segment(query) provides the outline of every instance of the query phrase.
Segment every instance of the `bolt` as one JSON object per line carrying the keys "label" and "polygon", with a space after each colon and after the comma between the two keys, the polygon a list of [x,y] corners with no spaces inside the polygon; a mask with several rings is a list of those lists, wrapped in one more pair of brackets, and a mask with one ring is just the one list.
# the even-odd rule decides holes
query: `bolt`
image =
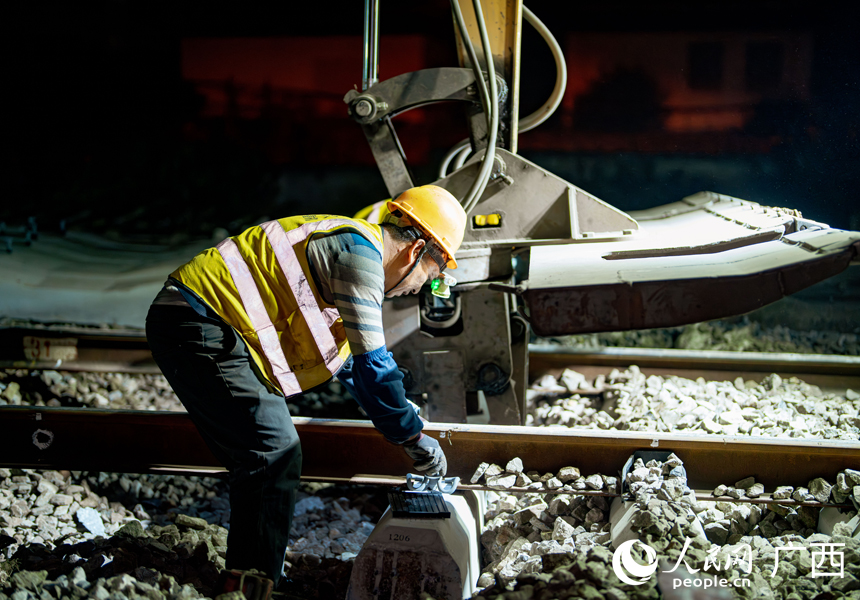
{"label": "bolt", "polygon": [[361,117],[366,117],[370,115],[373,111],[373,106],[370,101],[363,99],[358,101],[355,105],[354,109],[357,115]]}

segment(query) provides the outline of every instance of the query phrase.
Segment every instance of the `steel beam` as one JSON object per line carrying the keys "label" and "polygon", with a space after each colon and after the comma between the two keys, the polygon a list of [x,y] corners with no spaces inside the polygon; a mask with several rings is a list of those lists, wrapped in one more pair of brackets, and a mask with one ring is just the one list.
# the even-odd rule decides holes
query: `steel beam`
{"label": "steel beam", "polygon": [[[557,428],[511,427],[507,426],[426,424],[424,432],[440,440],[448,458],[449,474],[468,480],[481,461],[503,464],[519,455],[527,469],[553,473],[565,466],[578,466],[583,473],[617,474],[629,456],[636,450],[674,450],[684,461],[692,488],[709,489],[721,483],[729,484],[751,475],[768,487],[779,485],[805,485],[814,477],[834,478],[837,472],[846,468],[860,469],[860,442],[824,440],[766,439],[723,436],[696,436],[660,433],[585,431]],[[0,409],[0,466],[33,468],[133,472],[188,471],[199,473],[216,473],[223,470],[203,442],[187,414],[81,409],[9,407]],[[350,478],[358,476],[401,476],[411,470],[411,460],[397,447],[387,442],[368,422],[294,418],[303,446],[303,473],[309,477]]]}

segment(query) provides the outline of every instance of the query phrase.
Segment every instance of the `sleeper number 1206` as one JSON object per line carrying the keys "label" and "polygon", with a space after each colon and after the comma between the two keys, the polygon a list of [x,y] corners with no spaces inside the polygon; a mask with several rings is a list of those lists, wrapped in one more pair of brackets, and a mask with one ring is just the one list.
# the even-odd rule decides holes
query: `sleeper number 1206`
{"label": "sleeper number 1206", "polygon": [[396,533],[389,533],[389,540],[397,542],[409,542],[410,540],[409,535]]}

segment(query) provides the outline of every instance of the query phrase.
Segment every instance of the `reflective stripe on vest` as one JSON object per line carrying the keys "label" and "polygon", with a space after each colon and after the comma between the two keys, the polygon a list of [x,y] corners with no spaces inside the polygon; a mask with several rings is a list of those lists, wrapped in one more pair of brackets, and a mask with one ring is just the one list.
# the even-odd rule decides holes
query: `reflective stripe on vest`
{"label": "reflective stripe on vest", "polygon": [[[343,363],[339,355],[337,344],[330,330],[331,325],[340,317],[336,308],[320,309],[307,277],[298,260],[294,247],[317,231],[331,229],[345,225],[354,225],[352,221],[340,219],[327,219],[305,224],[297,228],[286,231],[278,221],[270,221],[260,225],[270,244],[280,267],[287,280],[298,306],[329,372],[333,375],[339,370]],[[259,290],[235,242],[229,238],[217,246],[233,279],[246,312],[260,342],[263,352],[287,397],[303,392],[286,359],[274,326],[266,310]]]}
{"label": "reflective stripe on vest", "polygon": [[228,238],[216,246],[223,259],[233,279],[245,310],[258,337],[264,354],[272,367],[273,372],[286,396],[298,395],[302,390],[295,375],[290,368],[281,346],[277,332],[265,308],[262,297],[250,271],[235,242]]}
{"label": "reflective stripe on vest", "polygon": [[[270,221],[261,225],[269,240],[281,269],[286,277],[302,315],[330,372],[334,374],[342,364],[339,358],[337,345],[334,338],[324,320],[319,306],[305,274],[298,260],[293,245],[302,241],[309,235],[310,231],[303,231],[307,225],[285,232],[279,221]],[[332,369],[333,363],[337,363],[336,368]]]}
{"label": "reflective stripe on vest", "polygon": [[380,216],[382,209],[387,203],[387,201],[381,201],[374,204],[372,209],[365,220],[371,223],[378,224],[380,223]]}

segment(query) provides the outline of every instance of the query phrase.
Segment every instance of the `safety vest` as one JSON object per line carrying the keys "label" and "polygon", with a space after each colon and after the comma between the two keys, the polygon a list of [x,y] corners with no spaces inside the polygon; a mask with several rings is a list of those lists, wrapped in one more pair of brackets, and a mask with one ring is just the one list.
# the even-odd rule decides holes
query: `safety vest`
{"label": "safety vest", "polygon": [[387,207],[388,200],[382,200],[365,207],[356,213],[353,218],[357,219],[361,219],[373,224],[378,224],[383,223],[384,219],[389,215],[389,211]]}
{"label": "safety vest", "polygon": [[327,215],[307,215],[270,221],[251,228],[201,253],[172,273],[172,277],[192,290],[244,339],[254,360],[268,380],[288,397],[301,393],[327,381],[339,370],[350,353],[342,320],[335,306],[326,302],[316,288],[307,260],[307,247],[313,236],[351,230],[368,239],[382,252],[382,229],[365,221]]}

